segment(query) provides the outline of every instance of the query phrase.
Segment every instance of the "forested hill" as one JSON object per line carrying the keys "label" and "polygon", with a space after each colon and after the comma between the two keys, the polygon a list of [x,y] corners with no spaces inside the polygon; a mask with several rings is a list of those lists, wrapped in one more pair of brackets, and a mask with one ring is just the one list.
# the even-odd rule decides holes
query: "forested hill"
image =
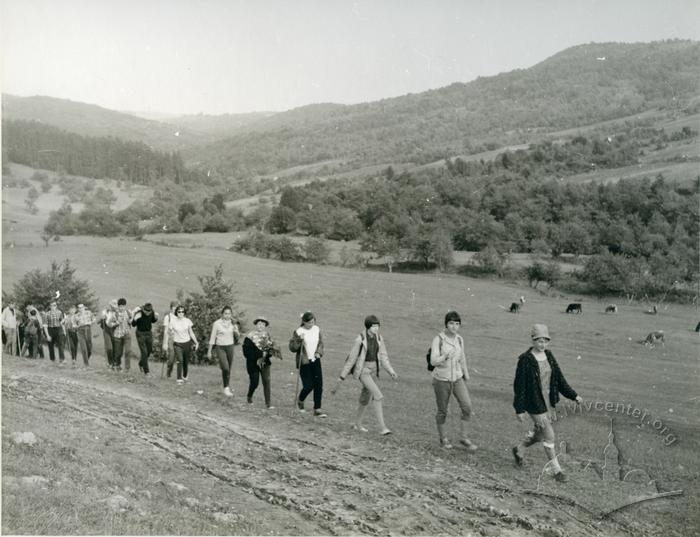
{"label": "forested hill", "polygon": [[86,136],[99,137],[116,137],[126,140],[140,141],[156,149],[168,151],[178,150],[196,143],[212,142],[212,137],[208,137],[192,129],[183,129],[173,124],[150,120],[111,110],[95,105],[43,96],[19,97],[7,94],[2,94],[2,119],[34,121]]}
{"label": "forested hill", "polygon": [[226,175],[235,171],[263,172],[340,157],[358,165],[399,162],[425,163],[460,154],[466,154],[503,144],[530,142],[535,135],[622,117],[655,108],[670,108],[681,111],[698,106],[700,71],[700,42],[674,40],[654,43],[624,44],[614,43],[581,45],[566,50],[530,68],[478,79],[469,83],[456,83],[440,89],[357,105],[316,105],[278,114],[251,124],[231,138],[184,152],[186,161],[203,162]]}

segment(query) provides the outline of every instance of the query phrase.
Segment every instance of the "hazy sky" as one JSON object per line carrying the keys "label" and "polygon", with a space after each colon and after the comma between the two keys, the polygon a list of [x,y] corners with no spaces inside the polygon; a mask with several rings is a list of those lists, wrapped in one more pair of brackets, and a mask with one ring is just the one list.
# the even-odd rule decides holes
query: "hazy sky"
{"label": "hazy sky", "polygon": [[232,113],[265,110],[279,111],[315,102],[354,103],[407,94],[533,65],[570,46],[591,42],[629,42],[679,38],[700,39],[700,1],[696,0],[403,0],[349,1],[323,0],[0,0],[0,31],[2,92],[20,95],[46,95],[97,104],[111,109],[181,113]]}

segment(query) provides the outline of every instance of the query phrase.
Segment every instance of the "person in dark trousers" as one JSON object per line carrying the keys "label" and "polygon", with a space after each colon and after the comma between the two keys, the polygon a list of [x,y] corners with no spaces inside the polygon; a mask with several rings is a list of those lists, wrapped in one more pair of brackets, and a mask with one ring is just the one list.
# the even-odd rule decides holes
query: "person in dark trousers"
{"label": "person in dark trousers", "polygon": [[559,482],[568,481],[559,464],[555,449],[555,436],[550,415],[559,400],[559,394],[580,404],[582,399],[569,385],[565,379],[553,354],[547,349],[550,339],[547,326],[543,324],[534,324],[531,331],[532,346],[524,353],[519,356],[514,383],[514,407],[517,419],[523,423],[526,412],[534,423],[533,430],[529,431],[526,438],[517,446],[511,449],[517,466],[522,466],[524,449],[542,441],[554,478]]}
{"label": "person in dark trousers", "polygon": [[104,347],[108,367],[111,369],[115,369],[114,355],[112,341],[114,329],[112,325],[113,323],[113,319],[116,315],[118,307],[116,299],[111,300],[106,308],[102,310],[98,324],[102,330],[103,335]]}
{"label": "person in dark trousers", "polygon": [[67,340],[72,362],[72,366],[75,367],[76,363],[79,344],[78,337],[78,327],[76,317],[77,310],[75,306],[70,306],[67,314],[64,319],[64,324]]}
{"label": "person in dark trousers", "polygon": [[[379,319],[374,315],[368,315],[364,321],[365,330],[356,337],[338,380],[343,381],[348,374],[352,374],[362,385],[356,417],[353,429],[363,432],[368,432],[362,425],[362,419],[366,409],[371,401],[379,424],[381,436],[391,434],[391,430],[385,424],[382,405],[383,395],[373,378],[379,378],[379,372],[382,368],[395,380],[397,376],[390,363],[384,340],[379,333],[380,325]],[[335,393],[338,386],[337,382],[330,392]]]}
{"label": "person in dark trousers", "polygon": [[132,326],[136,327],[136,339],[140,352],[139,369],[143,372],[146,377],[150,375],[148,360],[153,350],[153,342],[152,325],[158,321],[158,314],[154,311],[151,303],[146,303],[141,307],[137,307],[133,315],[132,322]]}
{"label": "person in dark trousers", "polygon": [[81,355],[84,363],[84,367],[89,367],[89,360],[92,354],[92,335],[91,326],[94,322],[94,317],[91,311],[84,306],[81,302],[77,307],[77,312],[74,317],[77,328],[78,342]]}
{"label": "person in dark trousers", "polygon": [[[186,311],[183,305],[179,305],[175,307],[175,317],[168,320],[168,328],[164,332],[164,338],[162,346],[163,350],[167,353],[169,341],[172,341],[175,362],[177,363],[177,378],[176,382],[179,386],[188,381],[188,367],[191,355],[198,349],[198,342],[193,330],[193,324],[191,320],[186,317]],[[172,364],[168,363],[167,377],[170,378],[172,373]]]}
{"label": "person in dark trousers", "polygon": [[296,363],[303,385],[297,400],[298,409],[303,412],[305,398],[313,391],[314,396],[314,416],[326,419],[327,415],[322,409],[323,377],[322,373],[321,360],[324,350],[322,334],[316,322],[313,312],[307,311],[302,315],[301,326],[294,331],[289,343],[290,351],[296,353]]}
{"label": "person in dark trousers", "polygon": [[246,367],[249,378],[249,386],[247,396],[247,402],[252,405],[253,395],[258,386],[260,379],[262,379],[265,404],[268,409],[274,408],[271,404],[271,357],[275,356],[282,360],[281,352],[272,338],[268,330],[269,322],[266,318],[259,316],[253,322],[255,328],[244,337],[242,351],[246,360]]}
{"label": "person in dark trousers", "polygon": [[226,305],[222,310],[220,318],[213,323],[210,337],[207,357],[210,361],[212,357],[212,350],[216,353],[222,374],[223,388],[224,395],[231,397],[233,393],[230,387],[230,373],[232,368],[234,355],[234,345],[238,344],[240,338],[240,334],[237,323],[232,318],[232,308]]}
{"label": "person in dark trousers", "polygon": [[28,312],[24,327],[24,338],[23,349],[26,348],[29,353],[30,358],[36,359],[40,349],[40,338],[42,327],[42,323],[39,314],[35,308],[31,307]]}
{"label": "person in dark trousers", "polygon": [[127,302],[125,298],[120,298],[117,302],[117,310],[114,315],[109,318],[109,322],[113,331],[112,340],[114,368],[118,371],[122,371],[122,355],[124,359],[124,368],[127,372],[130,370],[131,348],[131,334],[130,330],[132,318],[132,313],[127,307]]}
{"label": "person in dark trousers", "polygon": [[65,334],[63,324],[63,320],[64,316],[63,312],[58,309],[57,302],[52,301],[49,307],[49,311],[45,313],[45,321],[44,328],[47,342],[48,342],[50,360],[55,362],[55,348],[58,351],[59,365],[63,365],[65,358],[64,354],[65,338]]}

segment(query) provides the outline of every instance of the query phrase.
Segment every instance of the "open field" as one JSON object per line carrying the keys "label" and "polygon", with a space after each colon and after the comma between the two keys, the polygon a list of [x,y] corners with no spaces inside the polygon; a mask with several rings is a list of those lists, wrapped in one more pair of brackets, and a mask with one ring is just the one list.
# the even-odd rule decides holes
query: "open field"
{"label": "open field", "polygon": [[[175,248],[131,240],[67,237],[47,247],[18,243],[3,255],[3,288],[7,290],[27,269],[48,267],[51,259],[70,258],[104,302],[124,294],[133,305],[148,300],[161,312],[178,288],[198,290],[196,275],[211,273],[215,264],[223,263],[226,276],[235,281],[241,305],[251,317],[262,312],[271,318],[273,335],[285,342],[305,308],[315,311],[328,343],[324,366],[327,387],[333,382],[366,313],[378,314],[399,381],[381,379],[387,423],[396,434],[382,441],[372,432],[359,437],[349,429],[359,390],[356,381],[348,379],[334,397],[326,393],[324,406],[331,418],[316,425],[292,412],[294,370],[289,355],[273,366],[273,412],[263,412],[259,393],[252,408],[244,404],[245,372],[238,351],[233,374],[236,398],[223,400],[217,367],[194,367],[192,385],[178,392],[171,380],[114,379],[105,371],[58,370],[40,362],[9,360],[3,369],[3,473],[18,479],[30,464],[50,481],[38,499],[12,489],[3,504],[4,532],[66,533],[66,523],[58,515],[23,523],[25,510],[35,501],[43,501],[56,512],[89,512],[84,532],[147,533],[150,526],[142,520],[175,497],[192,516],[183,527],[187,533],[215,533],[225,531],[236,533],[288,532],[301,533],[521,534],[531,524],[533,534],[686,534],[699,523],[697,453],[700,448],[698,336],[693,330],[698,312],[690,307],[670,305],[657,316],[645,315],[641,304],[621,305],[617,316],[602,314],[605,303],[583,300],[584,315],[564,315],[565,304],[580,297],[550,300],[521,287],[455,276],[392,274],[262,260],[207,247]],[[565,486],[541,476],[545,454],[533,447],[525,469],[513,469],[509,449],[525,432],[514,418],[511,403],[515,359],[526,347],[530,324],[545,321],[553,334],[552,348],[570,382],[587,401],[627,405],[646,411],[645,424],[619,410],[571,412],[557,424],[558,440],[567,443],[563,463],[571,479]],[[449,307],[462,311],[472,374],[470,386],[475,409],[471,437],[482,449],[475,455],[439,450],[434,429],[434,401],[423,355]],[[133,506],[116,517],[101,503],[89,503],[81,492],[55,499],[50,492],[66,482],[69,490],[90,491],[90,497],[106,498],[119,493]],[[630,507],[601,522],[598,515],[646,495],[683,489],[683,495]],[[99,458],[104,475],[118,475],[106,483],[80,472],[81,462],[103,451],[119,455]],[[8,442],[7,434],[29,429],[40,437],[40,446],[28,454]],[[666,346],[648,350],[637,342],[653,329],[666,330]],[[512,315],[501,310],[522,294],[527,301],[521,315]],[[187,485],[191,497],[165,491],[157,480]],[[46,461],[46,453],[63,453],[62,449],[76,452],[57,466]],[[251,515],[266,501],[270,526]],[[59,415],[63,436],[41,425],[48,420],[54,425]],[[453,409],[448,425],[455,436],[458,418]],[[101,365],[99,336],[94,362]],[[274,524],[287,515],[290,526]],[[124,476],[121,465],[136,465]],[[367,424],[373,432],[373,417],[368,413]],[[137,498],[151,490],[149,501]]]}
{"label": "open field", "polygon": [[[3,289],[7,291],[28,269],[47,268],[52,260],[71,259],[79,277],[88,280],[104,305],[111,297],[126,296],[131,306],[149,300],[162,312],[179,288],[199,291],[197,278],[223,263],[225,276],[235,281],[240,304],[251,318],[261,313],[271,318],[273,334],[284,344],[304,309],[315,311],[328,341],[324,367],[327,389],[334,381],[366,313],[378,314],[399,381],[380,380],[391,438],[380,438],[369,410],[366,435],[349,430],[360,388],[349,378],[334,397],[326,390],[323,403],[331,418],[321,423],[293,411],[294,369],[290,354],[273,365],[273,411],[264,411],[260,392],[251,407],[244,402],[247,377],[237,349],[233,375],[234,399],[222,396],[218,367],[194,367],[186,388],[160,378],[160,364],[153,364],[155,378],[147,382],[136,373],[116,376],[103,367],[101,336],[96,328],[92,370],[53,367],[51,363],[6,358],[3,363],[3,533],[373,534],[574,535],[689,535],[700,526],[699,485],[700,419],[698,334],[693,332],[699,312],[690,306],[668,305],[657,316],[645,315],[646,304],[620,302],[618,315],[604,315],[605,302],[583,299],[583,315],[564,315],[566,304],[582,297],[547,298],[523,286],[437,274],[393,274],[263,260],[227,252],[235,234],[157,235],[175,246],[118,238],[65,237],[45,248],[39,237],[49,211],[60,203],[53,190],[32,217],[23,210],[24,189],[3,190],[3,245]],[[561,404],[557,430],[562,463],[571,481],[559,485],[543,473],[545,458],[541,448],[532,448],[525,468],[514,469],[510,451],[527,429],[512,416],[512,385],[516,356],[526,349],[530,324],[547,322],[553,335],[552,349],[572,386],[586,399],[580,410]],[[449,308],[462,312],[472,378],[469,384],[474,406],[471,438],[481,448],[475,455],[439,449],[434,424],[434,399],[424,355]],[[667,332],[667,345],[649,350],[638,342],[655,328]],[[680,490],[680,495],[631,506],[601,519],[603,514],[637,499]],[[35,446],[16,445],[11,434],[31,431],[38,437]],[[521,314],[511,315],[502,309],[523,294],[527,300]],[[458,432],[458,415],[453,407],[448,423],[453,438]]]}

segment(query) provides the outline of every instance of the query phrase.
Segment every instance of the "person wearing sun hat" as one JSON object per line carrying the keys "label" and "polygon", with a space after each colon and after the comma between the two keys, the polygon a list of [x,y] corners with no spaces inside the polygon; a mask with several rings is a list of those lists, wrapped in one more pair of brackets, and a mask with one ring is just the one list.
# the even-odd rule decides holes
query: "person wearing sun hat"
{"label": "person wearing sun hat", "polygon": [[546,324],[534,324],[531,329],[532,345],[527,351],[519,356],[514,383],[514,407],[517,419],[522,422],[527,412],[535,425],[519,445],[511,448],[517,466],[522,466],[524,460],[523,453],[525,449],[537,443],[542,442],[555,479],[559,482],[568,481],[559,464],[555,449],[555,436],[550,415],[560,398],[560,394],[579,403],[583,400],[567,382],[553,354],[547,348],[551,339]]}
{"label": "person wearing sun hat", "polygon": [[274,408],[271,404],[271,356],[282,359],[281,351],[273,339],[268,329],[270,324],[269,320],[263,316],[259,316],[253,319],[254,329],[244,336],[242,351],[246,361],[246,369],[249,376],[249,386],[247,394],[247,404],[253,404],[253,396],[261,379],[263,384],[263,390],[266,407],[270,410]]}
{"label": "person wearing sun hat", "polygon": [[299,375],[303,385],[297,399],[298,410],[304,412],[304,400],[313,390],[314,406],[314,416],[325,419],[327,415],[322,409],[323,378],[321,360],[324,350],[324,346],[322,333],[316,322],[315,314],[307,310],[301,317],[301,324],[293,333],[289,343],[289,349],[296,354],[296,366],[299,370]]}

